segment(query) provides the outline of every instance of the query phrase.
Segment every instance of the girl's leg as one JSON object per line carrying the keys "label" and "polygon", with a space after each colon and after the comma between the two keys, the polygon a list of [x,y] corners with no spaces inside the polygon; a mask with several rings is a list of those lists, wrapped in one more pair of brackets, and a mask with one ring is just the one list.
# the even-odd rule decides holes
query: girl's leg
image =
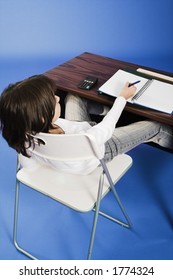
{"label": "girl's leg", "polygon": [[109,161],[118,154],[125,153],[142,143],[151,141],[156,143],[163,147],[173,149],[173,128],[167,125],[161,124],[157,122],[151,121],[141,121],[128,125],[129,126],[120,127],[115,129],[111,139],[106,142],[105,147],[105,161]]}
{"label": "girl's leg", "polygon": [[93,101],[87,100],[76,95],[68,94],[65,100],[65,118],[70,120],[83,121],[87,121],[91,123],[92,125],[96,123],[95,122],[91,122],[90,114],[104,116],[108,112],[110,108],[108,106],[104,106],[101,104]]}
{"label": "girl's leg", "polygon": [[[123,127],[115,128],[114,132],[110,140],[105,143],[105,160],[109,161],[118,154],[125,153],[142,143],[151,141],[158,144],[163,147],[168,148],[173,150],[173,127],[166,125],[153,121],[141,121]],[[83,99],[78,96],[72,95],[73,94],[68,94],[65,101],[66,105],[65,114],[65,118],[70,120],[81,121],[88,121],[92,125],[96,124],[91,121],[90,116],[88,112],[87,104],[87,100]]]}
{"label": "girl's leg", "polygon": [[91,120],[90,116],[87,110],[87,101],[84,99],[83,99],[76,95],[68,94],[65,100],[65,119],[76,121],[86,121],[90,122]]}

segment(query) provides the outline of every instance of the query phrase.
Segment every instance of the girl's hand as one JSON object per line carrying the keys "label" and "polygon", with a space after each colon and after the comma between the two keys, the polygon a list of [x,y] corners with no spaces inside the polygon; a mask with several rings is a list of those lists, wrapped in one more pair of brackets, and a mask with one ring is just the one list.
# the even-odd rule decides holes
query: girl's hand
{"label": "girl's hand", "polygon": [[122,89],[119,96],[121,96],[125,98],[126,100],[134,96],[134,95],[136,91],[136,87],[134,86],[130,86],[129,88],[129,82],[126,82],[126,83]]}

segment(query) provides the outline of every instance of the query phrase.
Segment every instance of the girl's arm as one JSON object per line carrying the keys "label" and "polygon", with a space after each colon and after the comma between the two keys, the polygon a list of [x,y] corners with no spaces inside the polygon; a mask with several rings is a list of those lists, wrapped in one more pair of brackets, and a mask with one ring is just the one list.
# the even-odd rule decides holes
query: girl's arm
{"label": "girl's arm", "polygon": [[137,89],[133,86],[129,87],[129,83],[126,83],[121,92],[120,93],[119,97],[116,98],[112,107],[105,117],[104,117],[102,121],[96,125],[90,128],[87,132],[95,136],[96,139],[99,145],[101,145],[105,143],[106,141],[110,139],[112,135],[118,120],[126,104],[127,99],[128,99],[133,96],[136,90]]}

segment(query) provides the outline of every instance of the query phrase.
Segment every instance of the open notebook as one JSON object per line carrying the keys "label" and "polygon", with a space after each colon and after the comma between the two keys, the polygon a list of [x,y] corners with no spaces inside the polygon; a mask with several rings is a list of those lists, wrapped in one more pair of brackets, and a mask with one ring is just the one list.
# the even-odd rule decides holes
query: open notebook
{"label": "open notebook", "polygon": [[173,112],[173,85],[153,79],[149,79],[127,72],[123,70],[118,70],[110,79],[101,86],[98,90],[101,93],[107,94],[114,97],[118,96],[122,88],[126,82],[132,83],[140,79],[140,82],[134,86],[136,86],[137,90],[134,97],[128,100],[128,102],[133,103],[153,109],[167,113],[172,114]]}

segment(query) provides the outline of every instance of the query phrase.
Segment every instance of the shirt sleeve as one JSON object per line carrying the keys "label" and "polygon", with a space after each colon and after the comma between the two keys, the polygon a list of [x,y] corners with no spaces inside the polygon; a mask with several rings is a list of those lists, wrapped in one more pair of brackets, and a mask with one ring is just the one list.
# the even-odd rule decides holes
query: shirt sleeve
{"label": "shirt sleeve", "polygon": [[120,96],[121,97],[117,97],[112,107],[105,117],[103,119],[101,122],[87,130],[87,133],[94,135],[94,136],[96,140],[99,145],[103,145],[106,141],[110,139],[112,135],[115,128],[117,122],[126,104],[126,102],[125,98]]}

